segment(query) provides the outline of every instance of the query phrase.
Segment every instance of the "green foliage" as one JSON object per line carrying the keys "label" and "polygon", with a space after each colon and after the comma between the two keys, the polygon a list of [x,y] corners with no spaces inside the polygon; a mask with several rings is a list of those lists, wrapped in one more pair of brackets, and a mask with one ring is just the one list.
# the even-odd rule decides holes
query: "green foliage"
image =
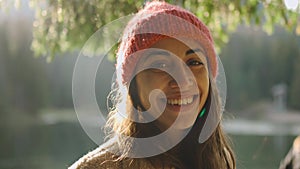
{"label": "green foliage", "polygon": [[[60,0],[48,0],[43,4],[38,0],[30,0],[30,4],[36,11],[36,16],[34,24],[34,39],[32,44],[32,48],[37,56],[41,55],[46,56],[51,60],[56,53],[80,49],[89,37],[102,26],[118,18],[135,12],[142,7],[144,1],[140,0],[136,1],[130,0],[70,0],[66,1]],[[221,1],[217,0],[168,0],[168,2],[175,4],[180,5],[196,14],[200,19],[208,25],[212,32],[217,46],[217,50],[219,53],[221,48],[228,40],[228,34],[234,31],[239,24],[255,24],[261,26],[270,35],[273,31],[274,25],[278,24],[283,26],[290,31],[294,31],[297,25],[297,20],[299,12],[294,12],[286,9],[282,0],[225,0]]]}
{"label": "green foliage", "polygon": [[36,17],[33,25],[34,27],[34,39],[32,43],[32,47],[38,57],[40,55],[48,56],[51,60],[55,54],[59,52],[71,51],[76,49],[80,49],[89,37],[103,25],[113,20],[131,13],[137,11],[138,6],[141,6],[141,2],[136,4],[134,1],[116,0],[91,0],[87,1],[81,0],[71,0],[65,1],[47,0],[44,8],[39,7],[42,5],[39,0],[31,0],[32,7],[35,7],[36,11]]}

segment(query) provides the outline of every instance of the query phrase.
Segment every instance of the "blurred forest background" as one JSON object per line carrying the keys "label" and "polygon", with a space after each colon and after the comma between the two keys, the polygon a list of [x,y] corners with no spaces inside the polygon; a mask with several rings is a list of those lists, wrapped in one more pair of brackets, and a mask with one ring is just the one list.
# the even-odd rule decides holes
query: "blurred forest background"
{"label": "blurred forest background", "polygon": [[[61,168],[68,165],[95,146],[85,135],[77,121],[73,106],[72,95],[72,74],[76,60],[81,48],[87,39],[102,26],[118,18],[135,12],[140,9],[145,1],[118,0],[100,0],[80,1],[76,0],[62,1],[46,0],[42,1],[34,0],[22,0],[10,1],[0,0],[0,125],[1,139],[0,168],[46,168],[47,164],[55,168]],[[300,34],[299,1],[293,6],[288,6],[291,1],[271,0],[260,1],[254,0],[215,1],[206,0],[200,1],[193,0],[169,1],[191,10],[211,28],[217,45],[217,49],[225,70],[227,82],[227,95],[226,112],[233,114],[234,118],[245,117],[258,119],[267,111],[276,107],[274,92],[276,86],[284,86],[283,106],[278,111],[300,114]],[[293,135],[286,135],[286,139],[275,139],[274,146],[280,145],[279,153],[274,159],[266,154],[262,154],[263,148],[259,149],[251,154],[242,154],[247,144],[248,137],[232,133],[234,139],[245,142],[245,146],[237,143],[237,152],[241,154],[239,158],[245,160],[249,158],[251,162],[241,162],[240,166],[247,168],[273,168],[279,164],[279,159],[283,158],[290,145]],[[106,109],[106,97],[109,92],[114,62],[112,56],[101,63],[96,80],[96,95],[101,109]],[[266,143],[274,138],[270,135],[260,136],[256,135],[251,138],[258,143],[252,147],[267,147]],[[271,146],[267,154],[274,154]],[[266,156],[265,159],[258,159],[258,156]],[[272,158],[274,162],[265,162]],[[22,158],[30,153],[29,158]]]}

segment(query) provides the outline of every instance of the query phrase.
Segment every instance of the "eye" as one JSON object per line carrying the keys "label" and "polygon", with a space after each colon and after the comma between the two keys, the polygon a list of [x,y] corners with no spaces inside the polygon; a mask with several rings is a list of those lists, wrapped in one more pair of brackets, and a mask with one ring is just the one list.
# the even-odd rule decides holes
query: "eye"
{"label": "eye", "polygon": [[187,63],[188,66],[200,66],[204,65],[202,61],[194,59],[190,59],[192,60],[188,60]]}
{"label": "eye", "polygon": [[152,59],[151,61],[148,60],[146,64],[149,70],[153,71],[154,72],[168,72],[172,65],[171,63],[173,63],[170,60],[158,58],[154,58],[156,59]]}
{"label": "eye", "polygon": [[155,68],[153,69],[157,68],[158,70],[158,68],[163,69],[167,67],[167,63],[163,62],[155,62],[151,64],[151,68]]}

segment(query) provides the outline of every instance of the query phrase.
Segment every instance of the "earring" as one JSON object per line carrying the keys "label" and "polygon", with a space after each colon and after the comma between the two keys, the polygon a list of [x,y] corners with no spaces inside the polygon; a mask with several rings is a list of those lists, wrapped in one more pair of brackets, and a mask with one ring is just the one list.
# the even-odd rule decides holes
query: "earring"
{"label": "earring", "polygon": [[203,108],[199,115],[199,118],[203,117],[204,113],[205,115],[206,108]]}

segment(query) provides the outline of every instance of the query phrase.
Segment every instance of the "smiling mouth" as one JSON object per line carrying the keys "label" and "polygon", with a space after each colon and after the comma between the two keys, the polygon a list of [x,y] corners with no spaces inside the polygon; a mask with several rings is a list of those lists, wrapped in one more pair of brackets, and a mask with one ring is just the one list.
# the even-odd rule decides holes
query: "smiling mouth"
{"label": "smiling mouth", "polygon": [[196,97],[196,95],[192,96],[190,96],[185,98],[171,99],[167,99],[167,104],[174,106],[176,105],[180,106],[183,105],[187,105],[192,103]]}

